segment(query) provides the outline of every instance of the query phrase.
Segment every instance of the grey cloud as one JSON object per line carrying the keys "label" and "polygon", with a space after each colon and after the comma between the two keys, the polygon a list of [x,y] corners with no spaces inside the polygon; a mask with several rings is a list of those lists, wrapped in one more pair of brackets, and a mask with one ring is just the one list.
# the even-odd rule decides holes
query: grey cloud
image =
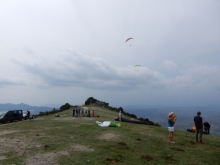
{"label": "grey cloud", "polygon": [[38,59],[40,60],[34,63],[17,61],[16,64],[18,64],[32,77],[39,78],[49,86],[76,86],[95,89],[106,90],[133,90],[146,85],[150,87],[160,87],[164,86],[163,82],[166,77],[156,71],[152,71],[146,67],[141,67],[138,72],[133,66],[123,67],[119,67],[117,68],[109,63],[103,59],[99,57],[89,57],[78,53],[74,51],[69,52],[69,50],[62,54],[61,58],[53,59],[55,58],[48,58],[45,60]]}
{"label": "grey cloud", "polygon": [[26,47],[24,50],[25,53],[31,55],[35,55],[35,51],[33,49]]}
{"label": "grey cloud", "polygon": [[166,68],[170,69],[174,69],[178,66],[172,61],[168,60],[164,60],[164,63],[163,63]]}
{"label": "grey cloud", "polygon": [[183,71],[181,76],[177,76],[174,81],[178,85],[193,88],[198,88],[202,90],[203,88],[212,89],[219,89],[220,85],[220,67],[217,65],[205,65],[199,64],[201,65],[195,65]]}
{"label": "grey cloud", "polygon": [[19,85],[20,86],[21,85],[25,85],[25,84],[20,78],[14,77],[12,79],[12,77],[1,74],[0,75],[0,87],[4,86]]}

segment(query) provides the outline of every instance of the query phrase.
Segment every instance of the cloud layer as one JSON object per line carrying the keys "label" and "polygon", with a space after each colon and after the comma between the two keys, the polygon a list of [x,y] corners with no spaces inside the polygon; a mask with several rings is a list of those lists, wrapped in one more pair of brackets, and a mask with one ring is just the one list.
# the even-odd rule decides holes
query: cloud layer
{"label": "cloud layer", "polygon": [[[82,102],[92,95],[98,99],[109,101],[116,105],[133,103],[138,104],[189,105],[219,105],[220,74],[220,9],[220,3],[216,1],[187,1],[181,0],[177,2],[171,1],[145,1],[141,0],[131,1],[124,0],[118,1],[103,1],[99,0],[73,1],[69,0],[59,1],[45,1],[32,0],[16,1],[11,0],[2,2],[0,7],[1,27],[0,50],[1,54],[0,67],[0,92],[5,96],[1,102],[40,104],[69,102],[73,104]],[[130,36],[134,40],[125,41]],[[134,67],[137,63],[140,67]]]}

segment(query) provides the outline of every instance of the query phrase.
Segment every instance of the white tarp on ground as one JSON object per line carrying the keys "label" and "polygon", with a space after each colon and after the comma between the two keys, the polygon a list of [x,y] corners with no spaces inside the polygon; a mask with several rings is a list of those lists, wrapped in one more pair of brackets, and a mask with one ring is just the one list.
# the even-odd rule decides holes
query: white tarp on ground
{"label": "white tarp on ground", "polygon": [[110,121],[104,121],[102,122],[96,121],[96,124],[102,127],[121,127],[121,124],[119,123],[114,122]]}

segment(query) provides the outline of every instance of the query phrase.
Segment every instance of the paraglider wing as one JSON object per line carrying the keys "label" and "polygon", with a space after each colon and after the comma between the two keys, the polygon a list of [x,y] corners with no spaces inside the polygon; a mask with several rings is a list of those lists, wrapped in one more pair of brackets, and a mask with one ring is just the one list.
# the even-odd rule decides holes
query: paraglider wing
{"label": "paraglider wing", "polygon": [[125,42],[129,41],[130,39],[134,39],[132,38],[128,38],[128,40],[127,38]]}
{"label": "paraglider wing", "polygon": [[[134,65],[134,67],[141,67],[141,65],[137,64],[138,65]],[[138,69],[137,70],[138,72]]]}

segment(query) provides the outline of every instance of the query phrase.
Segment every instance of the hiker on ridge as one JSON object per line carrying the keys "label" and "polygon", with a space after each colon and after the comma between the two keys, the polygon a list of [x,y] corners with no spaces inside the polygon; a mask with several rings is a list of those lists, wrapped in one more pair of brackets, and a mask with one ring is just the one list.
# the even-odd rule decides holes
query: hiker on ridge
{"label": "hiker on ridge", "polygon": [[[202,144],[203,144],[202,138],[203,134],[203,120],[201,116],[200,117],[201,113],[199,110],[197,113],[197,116],[194,117],[194,121],[196,128],[196,140],[197,144],[198,142]],[[199,135],[199,142],[198,139],[198,133]]]}

